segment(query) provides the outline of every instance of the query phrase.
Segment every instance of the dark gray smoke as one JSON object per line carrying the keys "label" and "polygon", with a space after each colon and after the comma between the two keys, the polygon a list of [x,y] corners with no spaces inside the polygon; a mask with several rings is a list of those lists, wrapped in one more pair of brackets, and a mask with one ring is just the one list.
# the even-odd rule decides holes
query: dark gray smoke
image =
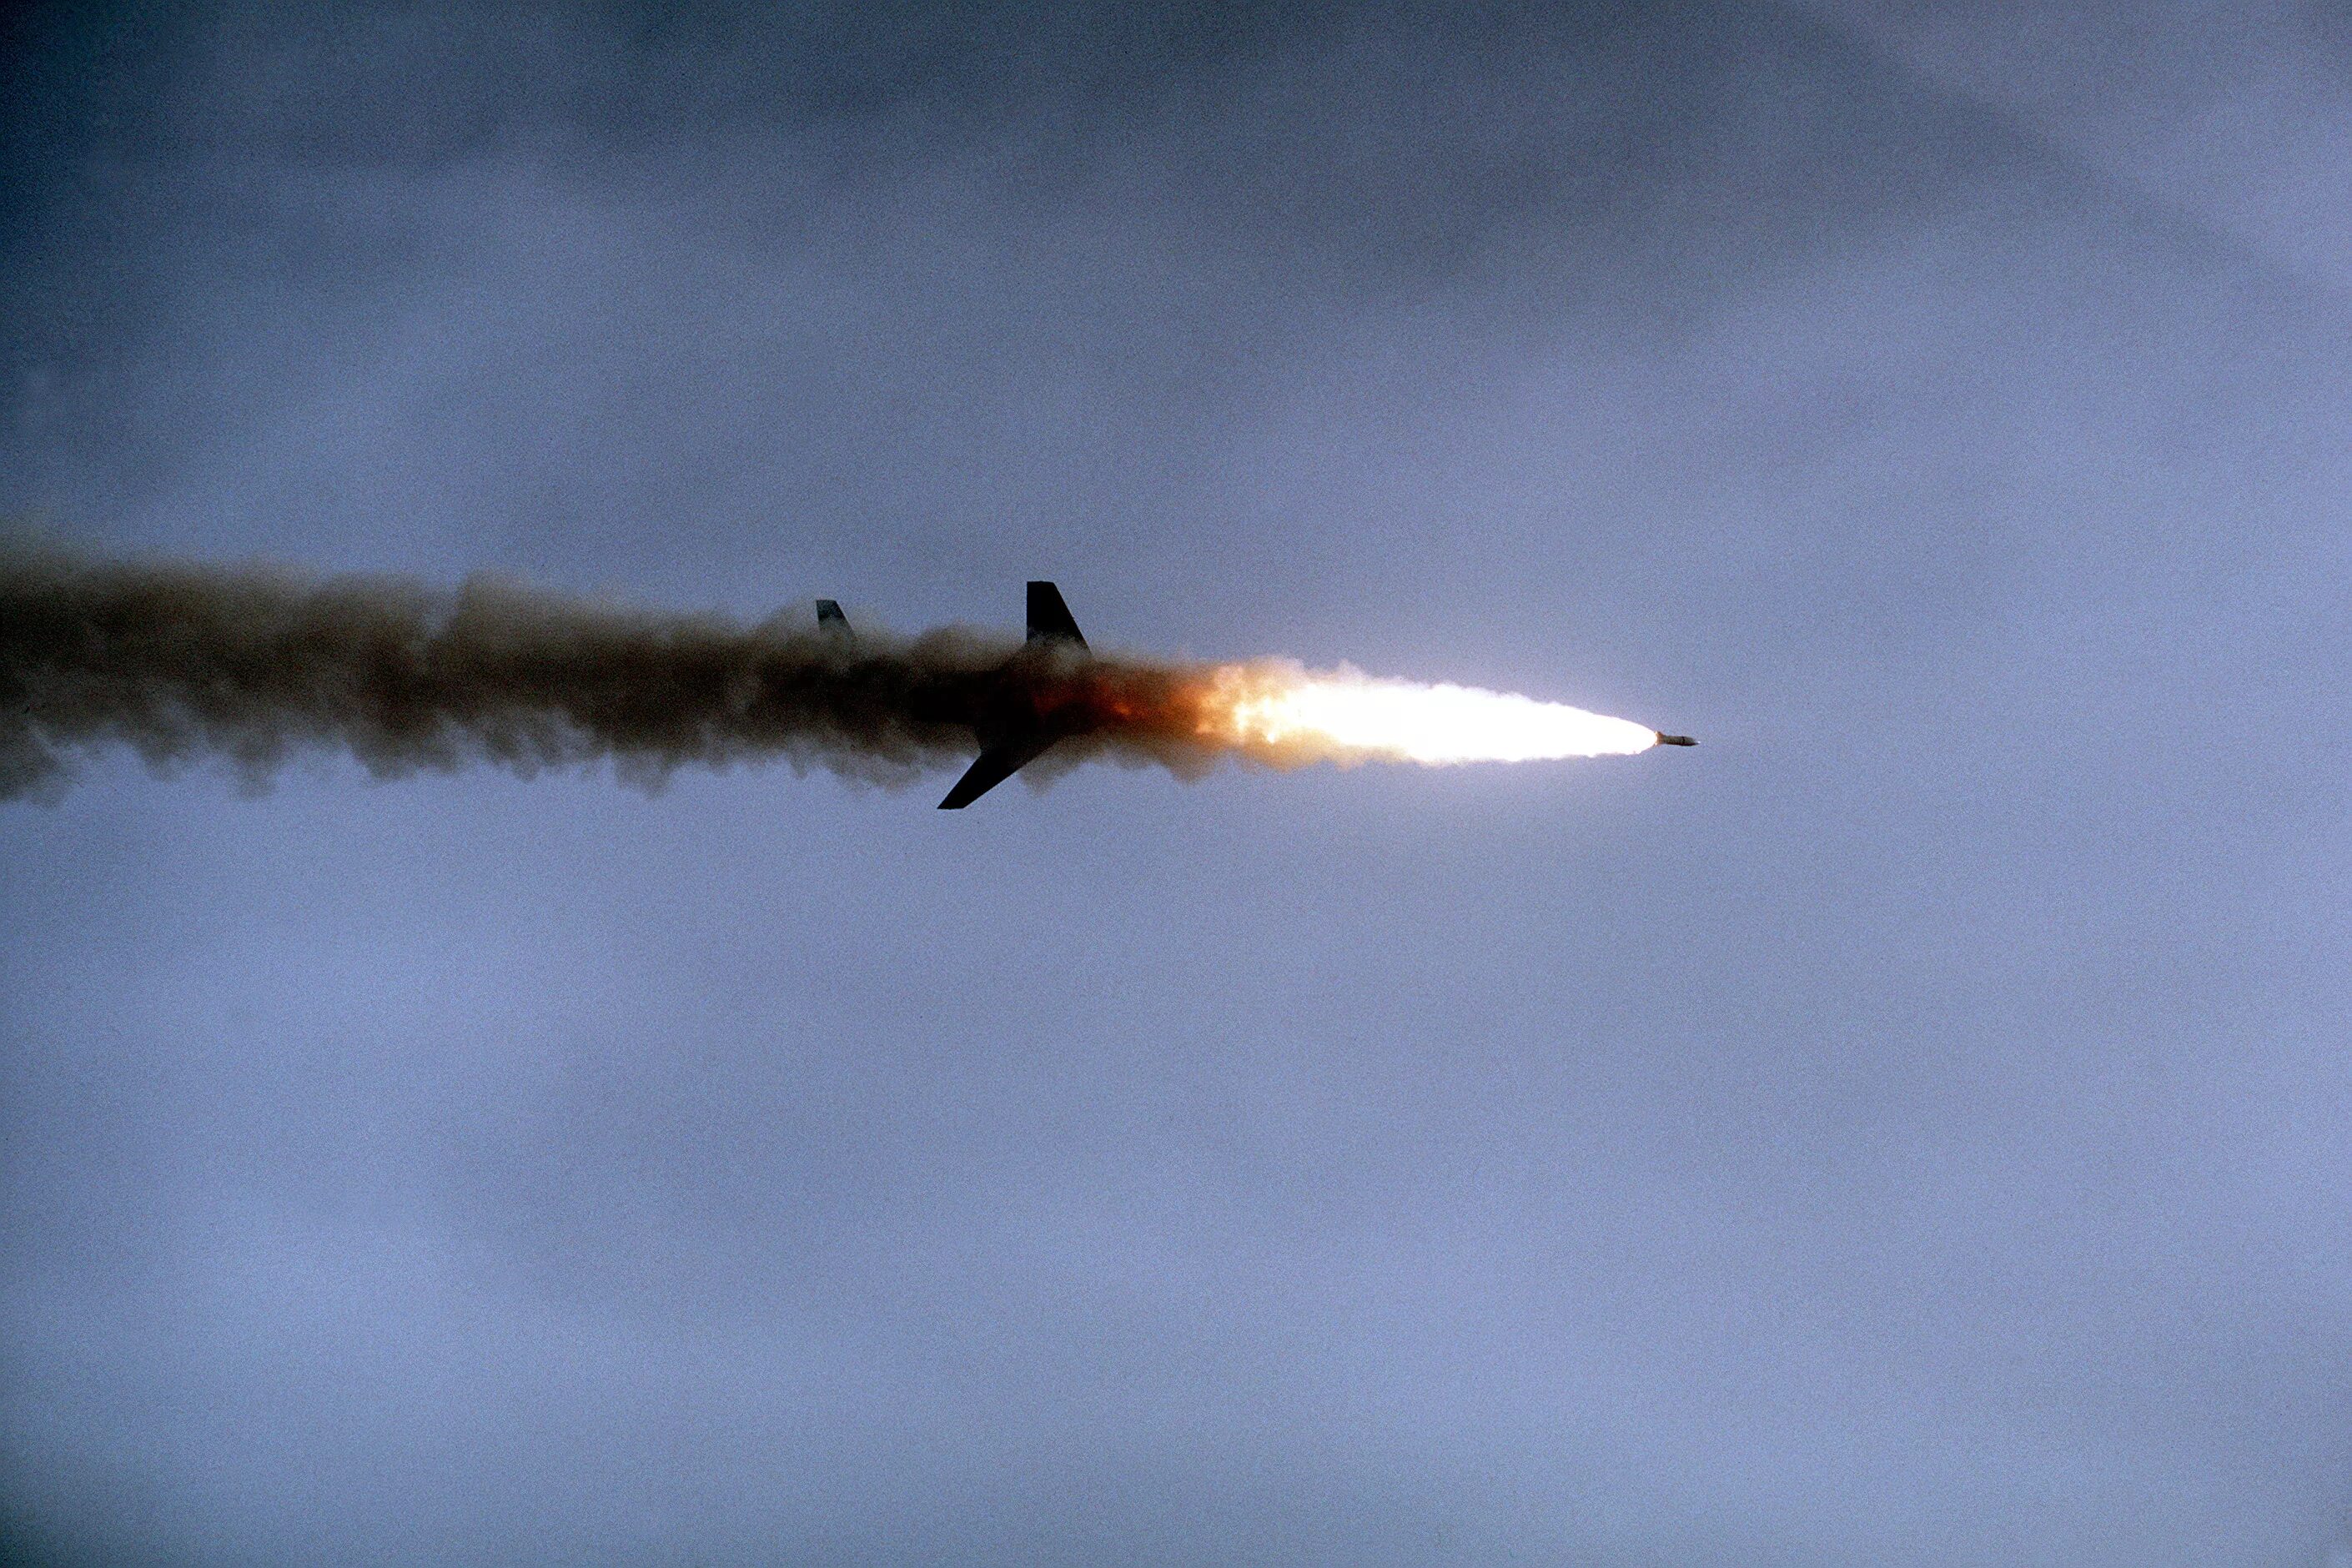
{"label": "dark gray smoke", "polygon": [[159,770],[206,756],[226,759],[252,788],[302,750],[341,749],[380,777],[486,763],[525,774],[609,758],[622,778],[652,787],[678,767],[777,759],[882,783],[905,783],[929,768],[969,759],[977,733],[1050,713],[1076,735],[1063,742],[1066,763],[1107,751],[1194,772],[1206,761],[1189,700],[1199,671],[1125,658],[1075,658],[990,634],[952,627],[910,638],[834,636],[784,615],[749,626],[714,615],[665,615],[564,598],[478,576],[449,593],[389,575],[310,580],[283,568],[95,562],[59,552],[12,548],[0,563],[0,799],[60,792],[74,752],[124,743]]}

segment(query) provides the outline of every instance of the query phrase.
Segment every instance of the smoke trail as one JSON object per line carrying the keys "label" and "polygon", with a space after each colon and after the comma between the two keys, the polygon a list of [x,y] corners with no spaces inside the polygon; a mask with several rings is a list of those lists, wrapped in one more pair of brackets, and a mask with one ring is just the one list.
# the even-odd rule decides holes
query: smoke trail
{"label": "smoke trail", "polygon": [[0,799],[61,792],[74,752],[125,743],[158,769],[208,756],[226,760],[255,788],[295,752],[345,750],[378,776],[486,763],[523,774],[609,759],[623,779],[652,786],[679,766],[775,759],[889,784],[971,755],[975,730],[1015,714],[1055,713],[1089,731],[1063,743],[1076,758],[1108,752],[1193,773],[1212,764],[1193,698],[1203,673],[1189,666],[1098,657],[1083,660],[971,630],[947,629],[910,638],[833,637],[780,616],[749,626],[715,615],[664,616],[559,597],[479,577],[449,593],[383,575],[314,581],[278,568],[109,563],[19,546],[0,550]]}
{"label": "smoke trail", "polygon": [[226,759],[252,788],[298,751],[345,750],[379,776],[484,763],[523,773],[608,759],[623,779],[655,787],[678,766],[773,759],[890,784],[972,755],[974,742],[1005,742],[1025,757],[1051,742],[1048,773],[1104,755],[1197,776],[1228,755],[1275,767],[1385,760],[1433,765],[1633,754],[1660,742],[1658,732],[1631,721],[1507,693],[1370,678],[1349,668],[1315,672],[1281,658],[1213,665],[1093,654],[1064,641],[1027,643],[955,627],[908,638],[830,635],[798,616],[745,626],[718,616],[667,616],[559,597],[479,577],[446,593],[391,576],[309,580],[279,568],[96,562],[60,552],[0,548],[0,799],[61,791],[74,752],[127,743],[160,770],[203,756]]}

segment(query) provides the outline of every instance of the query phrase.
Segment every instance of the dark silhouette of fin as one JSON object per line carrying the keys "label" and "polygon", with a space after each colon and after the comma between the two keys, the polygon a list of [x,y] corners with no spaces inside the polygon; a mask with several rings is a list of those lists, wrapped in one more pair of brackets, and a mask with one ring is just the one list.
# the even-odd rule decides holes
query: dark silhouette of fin
{"label": "dark silhouette of fin", "polygon": [[1027,637],[1029,641],[1066,641],[1083,648],[1087,644],[1055,584],[1049,581],[1030,581],[1027,585]]}
{"label": "dark silhouette of fin", "polygon": [[1046,742],[992,745],[983,750],[940,804],[940,809],[961,809],[1005,780],[1053,743]]}

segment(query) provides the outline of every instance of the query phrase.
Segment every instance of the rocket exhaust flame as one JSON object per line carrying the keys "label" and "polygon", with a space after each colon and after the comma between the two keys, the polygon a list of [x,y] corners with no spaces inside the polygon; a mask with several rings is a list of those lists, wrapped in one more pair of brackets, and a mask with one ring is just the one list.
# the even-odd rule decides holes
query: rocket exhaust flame
{"label": "rocket exhaust flame", "polygon": [[887,638],[779,617],[748,626],[715,616],[663,616],[557,597],[477,578],[448,594],[386,576],[311,581],[275,569],[107,563],[20,547],[0,549],[0,798],[57,794],[74,753],[123,743],[160,770],[196,757],[224,759],[253,787],[297,751],[343,750],[380,776],[488,763],[522,774],[608,759],[625,780],[654,787],[678,767],[776,759],[883,783],[901,783],[1011,736],[1066,763],[1106,755],[1199,776],[1230,756],[1280,768],[1318,762],[1407,761],[1431,764],[1626,754],[1660,743],[1658,732],[1628,721],[1509,694],[1372,679],[1349,668],[1313,673],[1287,661],[1207,664],[1092,654],[1080,640],[1013,641],[959,628]]}
{"label": "rocket exhaust flame", "polygon": [[1263,665],[1219,667],[1203,700],[1205,726],[1238,750],[1267,761],[1400,761],[1438,765],[1479,762],[1517,762],[1639,753],[1660,742],[1658,732],[1627,721],[1521,696],[1444,684],[1425,685],[1368,677],[1348,667],[1326,675]]}

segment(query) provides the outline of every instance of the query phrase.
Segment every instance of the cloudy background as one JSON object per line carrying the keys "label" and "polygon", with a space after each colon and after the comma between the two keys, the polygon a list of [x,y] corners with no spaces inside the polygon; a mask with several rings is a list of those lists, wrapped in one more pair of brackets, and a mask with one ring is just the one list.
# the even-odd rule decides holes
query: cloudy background
{"label": "cloudy background", "polygon": [[25,1563],[2319,1563],[2352,1509],[2352,832],[2345,809],[2352,390],[2352,31],[2332,5],[1058,8],[904,7],[31,6],[0,23],[0,514],[98,551],[466,574],[748,616],[828,594],[877,624],[1017,623],[1024,578],[1055,576],[1097,643],[1213,656],[1271,653],[1526,690],[1699,734],[1700,751],[1525,768],[1169,776],[1103,767],[943,816],[933,797],[760,771],[685,776],[651,799],[599,776],[368,778],[321,758],[253,799],[212,768],[165,780],[103,756],[61,805],[0,809],[0,1533]]}

